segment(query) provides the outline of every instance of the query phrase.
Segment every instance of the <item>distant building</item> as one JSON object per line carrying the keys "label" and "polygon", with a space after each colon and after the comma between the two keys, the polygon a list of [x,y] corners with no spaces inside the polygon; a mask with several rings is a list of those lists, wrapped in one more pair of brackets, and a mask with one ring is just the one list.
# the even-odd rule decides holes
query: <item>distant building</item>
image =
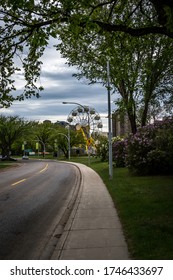
{"label": "distant building", "polygon": [[54,124],[57,124],[65,128],[68,124],[69,125],[70,124],[66,121],[58,121]]}
{"label": "distant building", "polygon": [[131,132],[131,128],[127,113],[120,113],[117,109],[112,115],[112,136],[114,137],[118,136],[122,137],[126,135]]}
{"label": "distant building", "polygon": [[99,131],[99,135],[100,135],[108,137],[108,132]]}
{"label": "distant building", "polygon": [[46,124],[44,123],[51,124],[51,120],[44,120],[43,123]]}

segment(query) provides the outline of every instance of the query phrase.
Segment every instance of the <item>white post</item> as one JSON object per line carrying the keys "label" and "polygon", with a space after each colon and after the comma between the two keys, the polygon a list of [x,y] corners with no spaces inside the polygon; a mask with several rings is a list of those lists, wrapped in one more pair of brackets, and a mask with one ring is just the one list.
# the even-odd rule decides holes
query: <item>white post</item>
{"label": "white post", "polygon": [[107,83],[108,99],[108,132],[109,148],[109,178],[112,179],[113,177],[112,155],[112,121],[111,106],[111,102],[110,85],[110,76],[109,59],[107,62]]}
{"label": "white post", "polygon": [[70,161],[70,155],[71,157],[70,150],[71,150],[70,143],[70,125],[68,125],[68,158]]}

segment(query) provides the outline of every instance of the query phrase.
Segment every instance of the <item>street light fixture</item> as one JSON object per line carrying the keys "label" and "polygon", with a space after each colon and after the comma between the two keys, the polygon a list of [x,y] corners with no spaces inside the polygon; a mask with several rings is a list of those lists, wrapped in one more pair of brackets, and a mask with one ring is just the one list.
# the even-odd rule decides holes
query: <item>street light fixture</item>
{"label": "street light fixture", "polygon": [[[88,127],[89,129],[87,137],[88,136],[87,138],[89,139],[90,137],[90,127],[89,112],[89,108],[87,106],[83,106],[82,104],[75,102],[61,102],[64,104],[72,104],[77,105],[83,108],[83,109],[87,114],[88,118],[87,122],[88,120]],[[80,111],[80,108],[79,109]]]}

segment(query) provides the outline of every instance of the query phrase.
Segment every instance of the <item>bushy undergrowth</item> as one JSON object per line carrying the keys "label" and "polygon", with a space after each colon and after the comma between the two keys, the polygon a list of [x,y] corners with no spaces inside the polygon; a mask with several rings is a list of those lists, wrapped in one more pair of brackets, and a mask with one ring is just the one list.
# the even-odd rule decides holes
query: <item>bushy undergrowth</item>
{"label": "bushy undergrowth", "polygon": [[162,121],[158,121],[151,125],[145,127],[139,128],[137,133],[135,135],[131,134],[124,140],[115,142],[113,145],[113,158],[117,166],[127,166],[133,174],[144,175],[173,174],[173,118]]}

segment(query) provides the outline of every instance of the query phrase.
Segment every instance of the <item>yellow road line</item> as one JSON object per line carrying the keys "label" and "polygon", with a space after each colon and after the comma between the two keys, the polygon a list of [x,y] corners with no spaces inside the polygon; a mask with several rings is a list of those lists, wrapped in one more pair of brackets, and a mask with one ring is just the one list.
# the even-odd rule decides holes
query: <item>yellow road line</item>
{"label": "yellow road line", "polygon": [[[27,179],[23,179],[16,182],[10,185],[13,186],[14,186],[27,180],[28,178]],[[48,167],[48,164],[46,164],[46,165],[43,169],[36,173],[37,174],[44,172]]]}
{"label": "yellow road line", "polygon": [[13,186],[14,186],[22,182],[26,181],[26,179],[22,179],[22,180],[16,182],[10,185]]}
{"label": "yellow road line", "polygon": [[46,164],[46,165],[43,169],[36,173],[37,174],[44,172],[48,167],[48,164]]}

